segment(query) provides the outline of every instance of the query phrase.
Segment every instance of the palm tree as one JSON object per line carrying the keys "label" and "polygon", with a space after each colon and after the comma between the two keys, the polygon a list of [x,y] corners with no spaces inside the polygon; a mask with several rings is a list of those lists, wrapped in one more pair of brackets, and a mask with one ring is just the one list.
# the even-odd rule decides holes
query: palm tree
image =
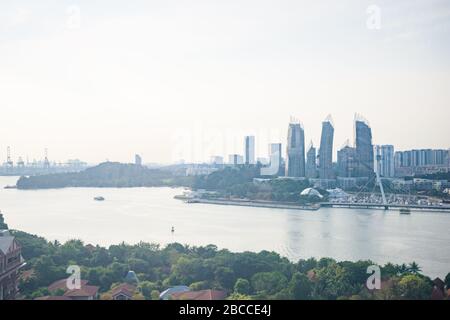
{"label": "palm tree", "polygon": [[408,265],[407,271],[413,274],[417,274],[421,272],[422,271],[418,264],[417,263],[413,261],[409,266]]}
{"label": "palm tree", "polygon": [[399,275],[403,275],[404,273],[408,272],[408,267],[407,265],[403,263],[402,265],[397,265],[397,271]]}

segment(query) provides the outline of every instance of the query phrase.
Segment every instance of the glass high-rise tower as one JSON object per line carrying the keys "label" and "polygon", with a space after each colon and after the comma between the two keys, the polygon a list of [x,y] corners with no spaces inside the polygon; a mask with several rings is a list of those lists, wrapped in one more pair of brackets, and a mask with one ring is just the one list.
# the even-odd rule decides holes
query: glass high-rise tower
{"label": "glass high-rise tower", "polygon": [[331,116],[328,116],[322,124],[322,130],[320,147],[319,154],[319,177],[322,179],[330,179],[334,178],[332,162],[333,151],[334,129]]}
{"label": "glass high-rise tower", "polygon": [[244,151],[244,156],[245,164],[255,164],[255,137],[253,136],[245,136]]}
{"label": "glass high-rise tower", "polygon": [[306,172],[306,177],[309,178],[315,178],[317,177],[317,173],[316,154],[316,149],[311,142],[310,146],[307,152]]}
{"label": "glass high-rise tower", "polygon": [[374,173],[374,147],[372,143],[372,133],[371,129],[366,120],[362,119],[361,116],[355,115],[355,139],[356,155],[356,159],[358,163],[358,168],[356,172],[356,176],[361,177],[371,177]]}
{"label": "glass high-rise tower", "polygon": [[305,177],[305,142],[304,131],[300,123],[290,123],[288,130],[287,152],[286,165],[286,176],[291,177]]}

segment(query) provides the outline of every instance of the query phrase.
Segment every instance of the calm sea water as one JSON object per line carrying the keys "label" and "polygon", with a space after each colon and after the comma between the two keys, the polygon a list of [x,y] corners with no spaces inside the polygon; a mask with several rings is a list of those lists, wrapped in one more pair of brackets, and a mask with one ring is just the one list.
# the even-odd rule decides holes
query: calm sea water
{"label": "calm sea water", "polygon": [[[313,212],[292,210],[194,204],[186,204],[173,198],[182,189],[160,188],[102,189],[92,188],[72,188],[52,190],[23,191],[12,189],[2,189],[6,185],[15,184],[16,177],[0,177],[0,209],[10,227],[46,237],[50,240],[82,239],[86,243],[105,245],[116,244],[124,241],[131,244],[143,241],[165,244],[172,242],[194,245],[214,244],[232,251],[249,251],[272,250],[293,260],[311,257],[332,257],[338,260],[350,260],[369,259],[381,264],[388,262],[405,263],[416,261],[427,275],[444,277],[450,270],[450,213],[426,212],[414,212],[410,215],[400,215],[398,211],[328,208]],[[102,202],[94,201],[94,196],[102,196],[107,199]],[[175,234],[171,233],[171,226],[175,226]]]}

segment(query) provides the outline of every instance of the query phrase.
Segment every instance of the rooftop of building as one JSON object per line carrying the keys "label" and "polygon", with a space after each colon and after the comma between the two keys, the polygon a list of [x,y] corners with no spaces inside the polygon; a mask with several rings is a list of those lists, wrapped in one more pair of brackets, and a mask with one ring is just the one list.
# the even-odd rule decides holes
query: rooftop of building
{"label": "rooftop of building", "polygon": [[115,287],[111,290],[111,294],[113,297],[119,295],[119,294],[123,294],[127,296],[132,297],[136,291],[136,286],[127,283],[123,283]]}
{"label": "rooftop of building", "polygon": [[[48,286],[48,290],[51,292],[54,292],[61,289],[62,290],[66,291],[68,290],[67,283],[67,279],[62,279],[52,283],[52,284]],[[80,283],[81,287],[86,286],[88,282],[87,280],[80,280]]]}
{"label": "rooftop of building", "polygon": [[58,301],[73,300],[69,297],[61,296],[42,296],[44,297],[39,297],[34,299],[34,300],[47,301]]}
{"label": "rooftop of building", "polygon": [[175,300],[223,300],[227,297],[227,293],[225,291],[213,290],[202,290],[200,291],[195,291],[181,292],[172,294],[172,298]]}
{"label": "rooftop of building", "polygon": [[160,294],[160,299],[164,300],[165,299],[169,296],[175,293],[180,292],[185,292],[190,291],[190,288],[186,286],[176,286],[169,288],[164,291]]}
{"label": "rooftop of building", "polygon": [[9,231],[7,230],[0,230],[0,253],[3,253],[1,254],[6,255],[7,252],[12,245],[14,241],[14,236],[10,235]]}
{"label": "rooftop of building", "polygon": [[98,286],[94,286],[87,285],[83,286],[79,289],[68,290],[68,291],[64,293],[64,296],[67,297],[91,297],[96,296],[99,290],[99,288]]}

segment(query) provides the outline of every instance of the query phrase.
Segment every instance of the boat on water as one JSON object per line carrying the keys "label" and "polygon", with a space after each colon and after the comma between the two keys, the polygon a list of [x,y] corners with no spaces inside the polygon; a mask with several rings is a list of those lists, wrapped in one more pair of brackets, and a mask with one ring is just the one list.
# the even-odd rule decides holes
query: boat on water
{"label": "boat on water", "polygon": [[410,214],[411,212],[412,211],[408,208],[401,208],[400,210],[400,214]]}
{"label": "boat on water", "polygon": [[105,198],[101,196],[94,197],[94,200],[97,201],[104,201],[105,199]]}

